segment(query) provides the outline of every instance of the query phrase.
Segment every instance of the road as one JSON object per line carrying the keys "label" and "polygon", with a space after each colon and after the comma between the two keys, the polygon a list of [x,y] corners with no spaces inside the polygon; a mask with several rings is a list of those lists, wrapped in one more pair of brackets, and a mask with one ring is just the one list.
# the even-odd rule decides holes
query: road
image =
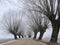
{"label": "road", "polygon": [[31,39],[27,38],[29,39],[25,38],[27,39],[20,39],[9,41],[5,43],[2,43],[2,45],[46,45],[46,44],[39,41],[38,41]]}

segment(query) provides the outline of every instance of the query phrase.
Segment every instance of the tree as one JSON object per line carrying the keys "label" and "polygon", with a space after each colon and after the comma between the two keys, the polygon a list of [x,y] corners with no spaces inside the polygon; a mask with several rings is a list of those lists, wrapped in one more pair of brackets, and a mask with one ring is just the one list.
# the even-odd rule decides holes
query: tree
{"label": "tree", "polygon": [[17,33],[17,34],[19,37],[20,39],[21,37],[24,38],[24,31],[21,27],[21,25]]}
{"label": "tree", "polygon": [[[60,0],[29,0],[25,1],[28,3],[26,5],[27,9],[28,9],[32,11],[38,12],[43,14],[44,15],[48,17],[48,18],[51,22],[53,30],[52,33],[51,40],[49,41],[53,42],[57,42],[58,32],[59,34],[60,21]],[[55,17],[59,16],[58,17],[58,18]]]}
{"label": "tree", "polygon": [[[35,11],[28,10],[30,11],[28,13],[30,14],[26,16],[28,16],[30,21],[29,21],[28,25],[33,29],[34,33],[34,39],[36,39],[37,32],[40,32],[40,36],[38,40],[42,39],[43,35],[46,30],[47,27],[48,29],[47,25],[48,26],[49,21],[46,16],[42,16],[40,13],[40,16],[38,12],[37,14]],[[44,18],[44,23],[41,21],[43,21]],[[41,24],[43,23],[43,25]]]}
{"label": "tree", "polygon": [[[20,12],[21,11],[17,11],[13,10],[15,11],[12,10],[7,12],[6,12],[3,17],[4,19],[3,23],[4,27],[5,30],[9,31],[9,33],[13,34],[16,40],[17,38],[18,29],[19,31],[21,26],[21,21],[22,17],[21,19],[22,16]],[[20,37],[20,36],[19,35],[19,37]]]}

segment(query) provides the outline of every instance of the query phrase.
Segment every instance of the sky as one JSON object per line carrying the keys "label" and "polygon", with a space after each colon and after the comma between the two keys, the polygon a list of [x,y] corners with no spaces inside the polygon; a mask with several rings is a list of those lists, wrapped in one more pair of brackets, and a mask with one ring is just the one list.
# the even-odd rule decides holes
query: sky
{"label": "sky", "polygon": [[[9,10],[14,10],[21,9],[25,6],[21,3],[24,2],[21,0],[22,2],[19,1],[19,0],[7,0],[9,1],[5,0],[0,0],[0,39],[5,39],[14,38],[14,36],[13,35],[9,33],[5,30],[2,29],[2,21],[4,20],[3,17],[4,13],[8,11]],[[50,26],[44,34],[43,38],[42,39],[43,41],[47,41],[45,40],[49,41],[51,37],[52,31],[52,27]],[[37,39],[39,36],[39,32],[37,35]],[[60,32],[58,37],[59,38],[60,38]],[[26,18],[22,20],[27,21],[25,19],[27,18],[25,17]],[[18,4],[18,1],[20,2]],[[59,39],[57,40],[60,41]],[[15,6],[15,4],[16,4],[16,5]],[[21,7],[21,8],[20,9],[20,7]]]}

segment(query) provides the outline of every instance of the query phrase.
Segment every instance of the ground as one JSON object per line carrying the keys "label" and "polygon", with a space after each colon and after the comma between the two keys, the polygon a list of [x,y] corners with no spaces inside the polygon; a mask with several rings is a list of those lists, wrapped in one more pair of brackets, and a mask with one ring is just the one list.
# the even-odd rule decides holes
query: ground
{"label": "ground", "polygon": [[46,43],[39,41],[38,41],[28,38],[23,39],[25,38],[21,39],[12,40],[1,44],[4,45],[60,45],[60,44],[54,43]]}

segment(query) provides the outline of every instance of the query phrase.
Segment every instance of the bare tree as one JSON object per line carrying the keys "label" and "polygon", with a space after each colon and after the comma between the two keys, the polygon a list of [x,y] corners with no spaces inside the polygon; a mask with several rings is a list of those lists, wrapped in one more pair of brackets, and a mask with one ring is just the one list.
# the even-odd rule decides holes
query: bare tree
{"label": "bare tree", "polygon": [[21,25],[20,27],[21,24],[21,21],[22,17],[21,19],[22,16],[20,12],[21,11],[15,11],[11,10],[13,11],[9,11],[4,14],[3,19],[4,17],[4,23],[3,21],[4,25],[4,29],[5,29],[10,32],[10,33],[14,35],[15,39],[17,39],[18,28],[20,30]]}
{"label": "bare tree", "polygon": [[[48,18],[51,22],[53,30],[51,38],[51,40],[49,41],[53,42],[51,41],[56,42],[57,42],[58,32],[59,32],[60,22],[60,0],[27,0],[26,3],[27,1],[27,5],[25,2],[27,9],[28,9],[32,11],[38,12],[43,14],[44,15],[48,17]],[[55,17],[59,16],[58,17],[58,18]]]}
{"label": "bare tree", "polygon": [[[47,27],[48,26],[49,21],[46,16],[43,16],[41,14],[39,15],[39,13],[37,13],[35,11],[31,11],[29,10],[29,15],[27,15],[29,18],[30,21],[29,21],[28,25],[29,25],[33,30],[34,31],[34,39],[36,39],[37,32],[40,32],[40,36],[38,40],[42,39],[43,35],[46,30],[46,28],[49,28]],[[42,21],[44,21],[43,23]],[[42,25],[42,23],[44,24]],[[43,19],[45,19],[43,20]]]}

